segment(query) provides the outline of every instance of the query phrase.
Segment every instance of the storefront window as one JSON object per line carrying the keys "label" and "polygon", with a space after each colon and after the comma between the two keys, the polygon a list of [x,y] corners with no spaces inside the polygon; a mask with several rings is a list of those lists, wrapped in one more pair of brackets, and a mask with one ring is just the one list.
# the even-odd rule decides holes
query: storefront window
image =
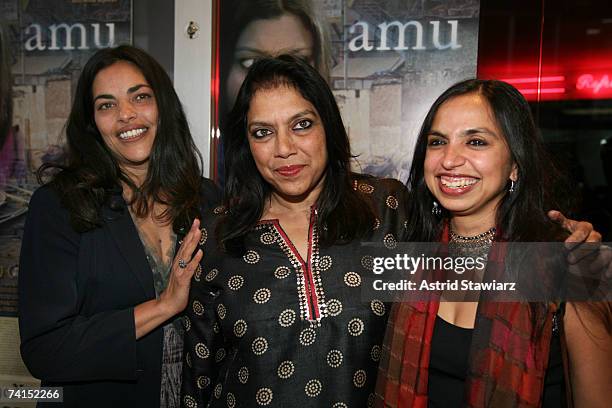
{"label": "storefront window", "polygon": [[572,216],[592,222],[608,242],[612,237],[612,170],[610,158],[612,147],[612,4],[603,0],[571,1],[523,1],[509,2],[481,1],[478,70],[478,77],[501,79],[511,83],[519,89],[531,104],[538,125],[557,165],[570,179],[570,188],[566,195],[571,201]]}

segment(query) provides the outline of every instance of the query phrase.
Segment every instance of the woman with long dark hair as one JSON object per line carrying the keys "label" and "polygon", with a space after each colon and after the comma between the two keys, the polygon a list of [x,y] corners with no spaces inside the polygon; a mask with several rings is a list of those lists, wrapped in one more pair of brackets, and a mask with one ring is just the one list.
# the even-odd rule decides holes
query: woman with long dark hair
{"label": "woman with long dark hair", "polygon": [[38,175],[44,177],[51,169],[49,182],[36,191],[30,202],[21,251],[19,282],[19,316],[22,357],[32,374],[42,380],[42,385],[63,387],[64,406],[110,407],[115,406],[178,406],[182,356],[182,325],[177,316],[186,305],[191,276],[198,266],[203,251],[197,249],[201,236],[198,219],[202,210],[216,201],[217,191],[212,182],[201,179],[199,155],[194,145],[182,107],[168,76],[153,58],[135,47],[121,46],[99,51],[90,58],[80,76],[66,130],[68,150],[65,164],[44,164]]}
{"label": "woman with long dark hair", "polygon": [[[517,407],[560,406],[573,403],[577,406],[605,406],[612,375],[610,361],[612,354],[610,305],[606,303],[563,303],[553,299],[549,302],[490,302],[480,297],[468,302],[446,301],[452,293],[443,291],[433,296],[430,302],[407,302],[395,304],[390,317],[377,386],[377,405],[386,407],[491,406]],[[430,241],[447,243],[455,255],[488,256],[487,273],[510,258],[510,253],[491,245],[495,242],[547,242],[564,240],[568,234],[548,218],[545,209],[563,208],[553,193],[558,174],[553,169],[531,115],[529,105],[517,90],[504,82],[474,79],[461,82],[448,89],[435,102],[426,117],[418,138],[409,181],[411,196],[406,238],[412,241]],[[533,281],[539,279],[538,269],[522,272],[521,278]]]}
{"label": "woman with long dark hair", "polygon": [[[228,132],[228,115],[236,99],[238,92],[250,66],[259,58],[271,58],[283,54],[288,54],[297,56],[307,61],[319,71],[324,78],[328,78],[331,58],[330,53],[330,42],[324,20],[318,13],[316,2],[308,0],[226,0],[220,3],[220,17],[224,28],[222,34],[223,42],[219,48],[220,102],[218,109],[221,133],[221,145]],[[224,153],[222,149],[218,152],[217,180],[224,180],[223,165]]]}
{"label": "woman with long dark hair", "polygon": [[361,406],[372,399],[376,372],[388,306],[377,300],[363,301],[360,296],[365,259],[360,257],[360,241],[378,241],[392,247],[403,233],[405,217],[404,187],[398,181],[357,175],[350,171],[350,144],[334,98],[324,78],[308,63],[292,56],[282,56],[276,59],[261,59],[253,64],[241,88],[231,116],[231,133],[224,141],[226,179],[224,205],[203,216],[202,224],[208,233],[201,273],[195,274],[189,302],[183,399],[184,406]]}
{"label": "woman with long dark hair", "polygon": [[328,34],[321,16],[317,15],[316,3],[306,0],[229,0],[221,3],[221,19],[227,23],[228,31],[224,32],[220,58],[220,76],[223,108],[231,109],[236,99],[240,87],[250,67],[255,60],[262,58],[270,58],[283,54],[295,55],[307,61],[319,71],[325,79],[329,75],[330,55]]}

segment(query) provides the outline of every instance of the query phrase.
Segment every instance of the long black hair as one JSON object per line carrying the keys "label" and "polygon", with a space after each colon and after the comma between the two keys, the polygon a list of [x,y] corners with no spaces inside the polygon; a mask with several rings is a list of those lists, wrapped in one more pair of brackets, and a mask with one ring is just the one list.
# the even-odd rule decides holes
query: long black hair
{"label": "long black hair", "polygon": [[316,11],[315,6],[311,0],[251,0],[247,2],[240,0],[224,0],[220,5],[221,20],[226,21],[231,29],[223,33],[224,37],[223,43],[220,49],[220,80],[222,92],[226,91],[227,77],[234,63],[234,54],[237,43],[243,31],[250,24],[259,20],[277,19],[285,15],[291,15],[297,17],[312,36],[313,47],[312,54],[313,64],[325,79],[329,74],[330,52],[327,31]]}
{"label": "long black hair", "polygon": [[[194,217],[199,216],[199,193],[201,181],[201,157],[193,141],[183,109],[170,79],[159,63],[142,50],[132,46],[123,45],[115,48],[103,49],[95,53],[85,65],[79,78],[70,115],[66,126],[67,146],[67,156],[64,163],[51,163],[42,165],[38,173],[40,181],[49,168],[61,169],[52,178],[51,185],[59,192],[64,206],[69,210],[73,227],[78,231],[86,231],[101,225],[100,208],[121,190],[121,181],[132,191],[131,207],[138,216],[146,216],[151,209],[152,202],[164,203],[169,208],[159,216],[164,221],[173,222],[175,229],[189,224]],[[129,62],[140,70],[154,92],[159,115],[155,138],[149,158],[147,175],[142,185],[138,186],[122,171],[117,160],[103,140],[95,123],[92,85],[98,72],[120,61]]]}
{"label": "long black hair", "polygon": [[228,251],[238,253],[243,249],[243,237],[261,218],[266,200],[272,192],[272,188],[263,178],[258,171],[251,153],[247,136],[247,117],[252,99],[258,90],[287,86],[296,90],[315,107],[322,122],[325,134],[328,159],[323,188],[317,202],[320,243],[324,246],[339,242],[345,242],[367,235],[375,221],[374,209],[351,186],[357,176],[350,171],[351,154],[349,140],[333,95],[325,80],[317,70],[301,59],[286,54],[278,57],[258,60],[252,65],[241,88],[230,116],[229,133],[223,140],[226,179],[224,200],[228,213],[217,229],[219,240]]}
{"label": "long black hair", "polygon": [[[440,107],[451,99],[462,95],[476,94],[486,100],[510,152],[510,158],[519,170],[513,193],[508,193],[508,187],[497,208],[495,224],[498,229],[496,240],[517,242],[556,241],[564,239],[568,234],[548,218],[546,211],[552,208],[566,212],[563,203],[569,201],[559,193],[566,190],[566,179],[554,166],[544,147],[542,138],[537,129],[527,102],[517,89],[505,82],[494,80],[469,79],[453,85],[438,97],[427,114],[418,136],[408,184],[412,199],[409,201],[408,240],[419,241],[439,241],[445,221],[451,216],[444,208],[441,216],[432,213],[434,198],[424,181],[424,165],[429,135],[434,120]],[[556,289],[560,287],[560,275],[543,273],[540,279],[534,279],[533,274],[522,274],[520,268],[513,268],[509,280],[534,287],[538,287],[543,296],[550,296],[551,301],[555,300]],[[546,302],[529,302],[533,340],[542,335],[548,308]],[[565,264],[564,258],[555,257],[545,260],[535,269],[541,271],[556,271]],[[526,255],[517,251],[509,251],[505,260],[507,264],[520,265],[519,260]]]}
{"label": "long black hair", "polygon": [[560,185],[563,178],[553,165],[544,147],[543,142],[534,122],[528,103],[518,90],[505,82],[493,80],[469,79],[453,85],[437,98],[427,114],[418,136],[408,184],[413,199],[409,202],[411,216],[408,222],[408,240],[419,241],[434,241],[439,239],[444,219],[449,215],[444,209],[442,216],[433,215],[432,210],[434,199],[424,180],[424,165],[427,147],[427,140],[434,120],[441,105],[455,97],[468,94],[478,94],[487,101],[510,151],[510,157],[518,169],[518,179],[515,183],[514,192],[505,194],[498,207],[496,214],[496,225],[503,240],[510,241],[544,241],[557,240],[561,233],[560,228],[547,217],[546,211],[552,209],[565,211],[564,198],[555,196],[552,192],[564,191],[555,187]]}
{"label": "long black hair", "polygon": [[[230,28],[222,31],[223,42],[219,48],[219,78],[221,101],[218,107],[219,126],[221,133],[221,140],[226,137],[228,132],[229,111],[234,103],[233,96],[228,93],[228,81],[236,63],[235,53],[238,42],[244,30],[252,23],[262,20],[271,20],[278,19],[284,16],[293,16],[299,19],[312,38],[312,49],[311,62],[326,80],[329,80],[329,76],[331,57],[330,43],[327,27],[312,0],[251,0],[247,1],[239,0],[224,0],[219,2],[220,14],[220,20]],[[226,154],[222,149],[219,153],[219,165],[217,169],[220,183],[224,182],[225,174],[221,166]],[[239,69],[247,69],[243,67]]]}

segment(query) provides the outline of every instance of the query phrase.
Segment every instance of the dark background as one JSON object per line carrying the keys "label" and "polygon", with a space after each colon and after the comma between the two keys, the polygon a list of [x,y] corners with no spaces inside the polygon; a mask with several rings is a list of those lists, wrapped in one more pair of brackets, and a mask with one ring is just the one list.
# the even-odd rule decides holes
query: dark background
{"label": "dark background", "polygon": [[[481,0],[479,41],[478,76],[484,78],[524,80],[513,85],[525,91],[538,125],[557,166],[570,179],[568,198],[573,200],[570,214],[575,217],[588,220],[602,233],[604,242],[612,239],[612,86],[603,88],[597,93],[577,89],[577,78],[583,74],[590,74],[599,79],[612,79],[612,2],[604,0],[496,0]],[[540,83],[540,93],[537,92],[537,82],[527,82],[534,78],[554,80]],[[561,76],[564,80],[553,81]]]}

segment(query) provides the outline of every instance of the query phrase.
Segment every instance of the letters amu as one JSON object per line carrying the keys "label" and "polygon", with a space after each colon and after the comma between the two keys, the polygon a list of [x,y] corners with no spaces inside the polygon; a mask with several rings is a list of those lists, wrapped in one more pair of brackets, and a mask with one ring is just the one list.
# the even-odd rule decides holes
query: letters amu
{"label": "letters amu", "polygon": [[[349,28],[349,33],[351,34],[360,33],[350,40],[348,47],[350,51],[385,51],[389,50],[404,51],[409,49],[416,50],[425,50],[424,39],[424,28],[422,23],[416,20],[412,20],[404,23],[398,21],[384,22],[378,25],[380,41],[376,47],[370,43],[370,26],[368,22],[358,21]],[[445,21],[450,25],[450,41],[446,44],[441,44],[440,35],[440,21],[431,21],[428,23],[432,26],[431,37],[433,47],[439,50],[452,49],[457,49],[462,47],[458,42],[458,20],[449,20]],[[414,45],[409,48],[406,44],[406,33],[410,27],[413,31],[414,35]],[[389,47],[389,43],[388,38],[391,28],[396,28],[392,31],[397,33],[397,40],[394,47]]]}
{"label": "letters amu", "polygon": [[[81,50],[89,50],[88,35],[87,29],[84,24],[78,23],[70,25],[64,23],[59,24],[53,24],[48,27],[51,41],[49,46],[45,45],[43,41],[43,27],[39,24],[32,24],[27,27],[25,31],[26,36],[29,36],[25,42],[24,46],[27,51],[44,50],[72,50],[76,49]],[[108,33],[108,39],[107,44],[101,44],[101,31],[99,22],[90,24],[93,31],[93,42],[94,48],[105,48],[115,46],[115,23],[105,23]],[[80,39],[78,47],[73,47],[73,33],[77,33],[77,38]]]}

